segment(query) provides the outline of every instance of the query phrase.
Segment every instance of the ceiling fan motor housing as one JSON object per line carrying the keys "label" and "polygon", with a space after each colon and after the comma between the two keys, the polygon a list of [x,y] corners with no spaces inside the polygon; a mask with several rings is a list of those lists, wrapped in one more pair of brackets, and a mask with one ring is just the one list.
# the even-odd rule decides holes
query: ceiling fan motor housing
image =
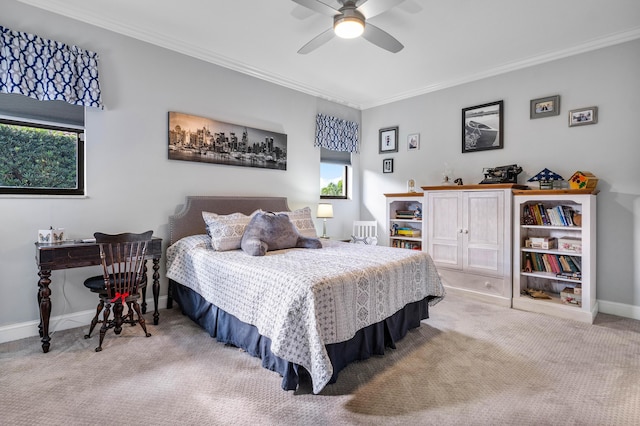
{"label": "ceiling fan motor housing", "polygon": [[339,10],[342,12],[334,17],[334,31],[339,37],[346,38],[354,38],[361,35],[365,26],[365,18],[363,14],[357,11],[353,4],[348,4]]}

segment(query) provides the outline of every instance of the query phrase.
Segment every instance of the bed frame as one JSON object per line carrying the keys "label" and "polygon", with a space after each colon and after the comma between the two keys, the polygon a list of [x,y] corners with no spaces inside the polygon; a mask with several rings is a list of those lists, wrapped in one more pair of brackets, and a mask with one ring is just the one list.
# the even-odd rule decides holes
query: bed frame
{"label": "bed frame", "polygon": [[[232,315],[211,304],[194,291],[170,279],[169,284],[169,297],[167,307],[172,309],[172,302],[175,298],[183,313],[209,332],[211,336],[221,342],[232,344],[261,359],[263,367],[279,373],[282,377],[282,388],[286,390],[296,390],[301,377],[308,376],[304,368],[275,355],[270,351],[271,340],[260,334],[254,326],[240,321]],[[325,345],[334,370],[330,383],[336,382],[339,371],[352,362],[366,359],[373,355],[383,355],[386,348],[395,348],[395,342],[404,337],[409,329],[419,327],[421,320],[428,318],[428,302],[430,298],[426,298],[420,301],[408,304],[404,308],[382,321],[359,330],[353,338],[344,342]],[[188,196],[185,203],[179,212],[169,217],[170,245],[187,236],[207,233],[202,216],[203,211],[220,214],[243,213],[248,215],[259,209],[270,211],[289,211],[287,199],[283,197],[196,196]]]}

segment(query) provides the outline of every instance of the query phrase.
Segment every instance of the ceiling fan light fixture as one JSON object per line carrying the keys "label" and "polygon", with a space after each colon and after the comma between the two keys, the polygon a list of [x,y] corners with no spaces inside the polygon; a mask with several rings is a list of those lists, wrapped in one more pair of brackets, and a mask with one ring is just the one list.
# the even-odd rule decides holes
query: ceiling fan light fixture
{"label": "ceiling fan light fixture", "polygon": [[349,14],[345,13],[341,15],[336,16],[334,20],[334,32],[339,37],[349,39],[359,37],[364,31],[365,22],[363,16],[354,10],[353,13]]}

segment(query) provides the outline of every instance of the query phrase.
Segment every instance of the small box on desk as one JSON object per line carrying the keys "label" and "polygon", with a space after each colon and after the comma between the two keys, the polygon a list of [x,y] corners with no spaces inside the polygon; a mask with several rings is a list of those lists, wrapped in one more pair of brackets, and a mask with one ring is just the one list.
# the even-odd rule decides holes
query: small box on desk
{"label": "small box on desk", "polygon": [[582,306],[581,299],[582,294],[581,293],[581,289],[576,292],[574,288],[570,287],[565,287],[560,294],[562,303],[570,305]]}
{"label": "small box on desk", "polygon": [[51,229],[44,230],[38,230],[38,243],[57,243],[61,242],[65,240],[64,232],[64,228],[60,228],[54,229]]}
{"label": "small box on desk", "polygon": [[582,251],[582,240],[577,238],[561,237],[558,241],[558,249],[562,251],[566,251],[570,252],[581,253]]}

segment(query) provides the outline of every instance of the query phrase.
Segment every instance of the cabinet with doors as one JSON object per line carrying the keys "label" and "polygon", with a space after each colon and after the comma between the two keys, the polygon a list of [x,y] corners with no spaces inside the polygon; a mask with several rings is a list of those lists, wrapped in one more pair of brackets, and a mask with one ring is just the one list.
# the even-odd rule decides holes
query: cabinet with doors
{"label": "cabinet with doors", "polygon": [[513,308],[537,312],[592,323],[598,311],[596,296],[596,192],[591,190],[532,190],[528,191],[514,191],[514,255]]}
{"label": "cabinet with doors", "polygon": [[388,246],[407,249],[422,250],[423,246],[422,242],[424,233],[423,208],[423,193],[390,193],[384,194],[387,202],[387,214],[386,233],[388,240]]}
{"label": "cabinet with doors", "polygon": [[442,186],[423,187],[426,207],[426,237],[423,242],[437,267],[445,286],[455,291],[460,291],[484,300],[511,307],[512,267],[511,257],[512,231],[512,189],[527,187],[514,184],[485,184],[480,185]]}

